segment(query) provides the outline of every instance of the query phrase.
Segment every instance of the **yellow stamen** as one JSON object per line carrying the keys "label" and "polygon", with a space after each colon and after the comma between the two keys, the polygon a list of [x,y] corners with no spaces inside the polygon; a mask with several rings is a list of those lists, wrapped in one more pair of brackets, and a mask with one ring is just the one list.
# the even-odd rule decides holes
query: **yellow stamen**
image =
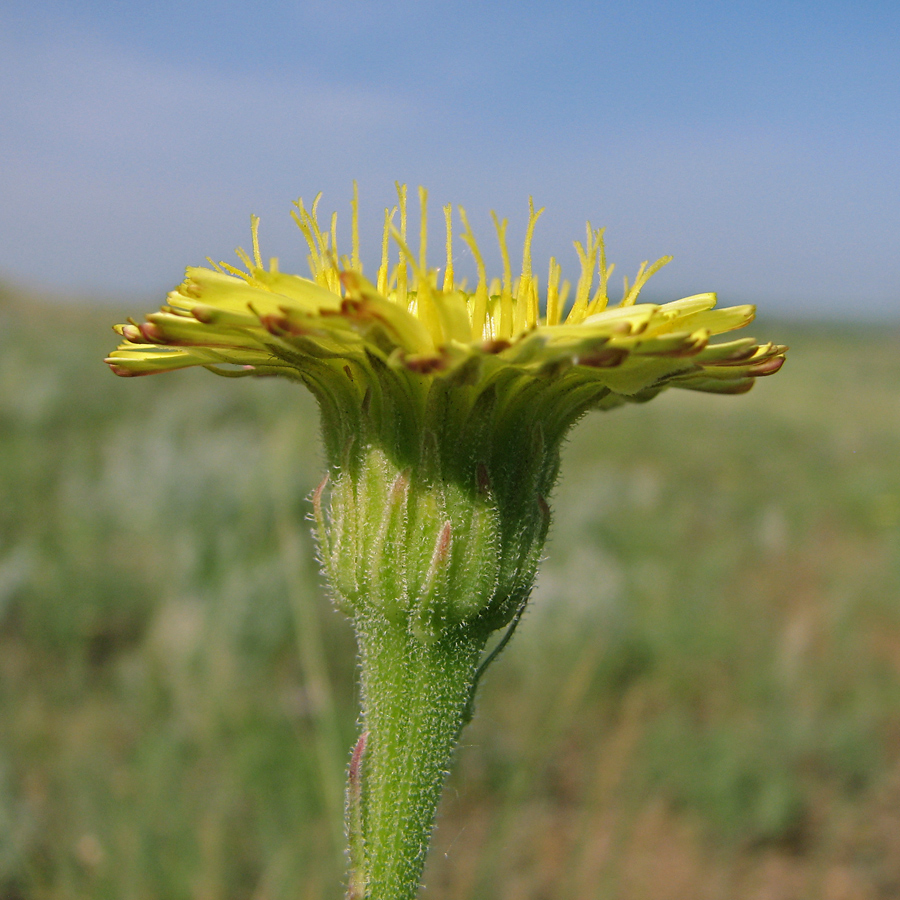
{"label": "yellow stamen", "polygon": [[419,186],[418,191],[421,211],[420,234],[419,270],[424,273],[427,273],[427,191],[423,186]]}
{"label": "yellow stamen", "polygon": [[454,289],[453,273],[452,234],[452,207],[450,203],[443,207],[445,217],[446,233],[446,264],[442,291],[449,292]]}
{"label": "yellow stamen", "polygon": [[615,268],[614,264],[607,267],[606,262],[605,243],[603,238],[606,228],[601,228],[598,233],[599,247],[599,260],[598,267],[600,282],[585,314],[590,315],[603,311],[608,306],[608,285],[609,277]]}
{"label": "yellow stamen", "polygon": [[415,314],[428,330],[435,345],[439,346],[445,343],[447,336],[443,327],[440,314],[436,308],[427,273],[418,266],[411,250],[397,229],[392,226],[391,235],[398,245],[401,257],[412,266],[417,286]]}
{"label": "yellow stamen", "polygon": [[524,242],[522,272],[519,282],[519,287],[516,292],[517,302],[524,305],[526,320],[528,327],[535,325],[539,316],[539,304],[536,280],[532,273],[531,246],[535,224],[540,216],[545,211],[543,207],[535,213],[533,197],[529,197],[529,221]]}
{"label": "yellow stamen", "polygon": [[540,307],[538,278],[536,275],[532,275],[529,281],[528,288],[528,294],[526,308],[526,323],[528,328],[534,328],[538,323],[540,313],[538,308]]}
{"label": "yellow stamen", "polygon": [[512,336],[515,327],[514,318],[514,308],[511,287],[511,270],[506,239],[506,230],[508,223],[507,219],[499,220],[496,214],[493,210],[491,214],[497,232],[502,258],[504,272],[500,306],[500,321],[497,336],[501,338],[508,338]]}
{"label": "yellow stamen", "polygon": [[[220,262],[220,266],[228,273],[246,281],[248,276],[245,272],[232,265],[224,262]],[[249,263],[249,257],[247,257],[246,253],[238,248],[241,251],[238,253],[239,257],[242,253]]]}
{"label": "yellow stamen", "polygon": [[469,247],[475,259],[478,273],[478,281],[472,307],[472,340],[478,340],[493,337],[493,323],[488,321],[488,296],[486,270],[483,259],[463,208],[459,207],[460,216],[464,227],[462,238]]}
{"label": "yellow stamen", "polygon": [[559,281],[561,273],[561,268],[554,257],[550,258],[549,268],[547,298],[546,325],[550,326],[559,324],[561,316],[561,310],[559,292]]}
{"label": "yellow stamen", "polygon": [[[401,251],[397,269],[397,301],[401,306],[406,307],[407,303],[408,274],[406,256]],[[395,181],[395,186],[398,194],[400,214],[400,233],[401,239],[405,243],[407,235],[407,186]]]}
{"label": "yellow stamen", "polygon": [[588,300],[593,281],[593,272],[599,249],[600,237],[600,230],[594,230],[588,221],[587,225],[586,248],[581,246],[580,242],[575,242],[575,247],[578,254],[581,266],[581,273],[577,284],[575,300],[567,318],[567,323],[578,323],[585,317],[588,304]]}
{"label": "yellow stamen", "polygon": [[333,212],[331,221],[330,234],[330,254],[331,268],[334,268],[334,262],[338,259],[337,236],[336,227],[337,229],[337,212]]}
{"label": "yellow stamen", "polygon": [[322,193],[316,196],[311,213],[305,208],[302,198],[298,199],[294,204],[296,210],[291,210],[291,216],[300,229],[308,246],[310,252],[308,257],[310,268],[316,283],[323,287],[330,288],[326,272],[326,266],[321,252],[322,238],[315,216],[316,208]]}
{"label": "yellow stamen", "polygon": [[385,209],[384,214],[384,218],[381,260],[377,277],[377,292],[383,296],[387,296],[388,288],[389,260],[389,241],[393,218],[397,211],[396,206],[390,210]]}
{"label": "yellow stamen", "polygon": [[251,219],[251,224],[253,252],[255,263],[257,268],[263,268],[259,245],[259,237],[258,233],[260,220],[258,216],[252,214]]}
{"label": "yellow stamen", "polygon": [[531,278],[532,272],[531,246],[535,224],[544,211],[544,207],[535,212],[533,201],[533,197],[529,197],[529,221],[526,232],[523,253],[522,276]]}
{"label": "yellow stamen", "polygon": [[[241,247],[235,248],[235,253],[248,270],[252,270],[252,262],[248,254]],[[242,275],[245,273],[241,273]]]}
{"label": "yellow stamen", "polygon": [[308,215],[308,219],[317,243],[320,260],[324,267],[324,256],[328,251],[327,240],[322,233],[317,220],[317,208],[322,196],[322,192],[319,192],[315,198],[310,212]]}
{"label": "yellow stamen", "polygon": [[625,291],[620,305],[624,307],[634,305],[642,288],[649,278],[670,262],[671,262],[673,257],[666,256],[659,259],[647,270],[648,261],[644,261],[641,265],[634,283],[630,289],[628,287],[627,277],[625,280]]}
{"label": "yellow stamen", "polygon": [[[340,291],[338,272],[331,251],[331,235],[322,232],[317,219],[317,208],[322,196],[320,191],[315,197],[311,210],[307,211],[303,205],[302,198],[295,203],[299,214],[291,213],[304,235],[310,248],[310,263],[316,283],[336,293]],[[334,219],[332,219],[332,235],[335,227]]]}
{"label": "yellow stamen", "polygon": [[351,204],[352,213],[351,220],[352,243],[351,254],[351,267],[353,270],[361,273],[362,269],[359,253],[358,201],[358,185],[355,179],[353,185],[353,197]]}

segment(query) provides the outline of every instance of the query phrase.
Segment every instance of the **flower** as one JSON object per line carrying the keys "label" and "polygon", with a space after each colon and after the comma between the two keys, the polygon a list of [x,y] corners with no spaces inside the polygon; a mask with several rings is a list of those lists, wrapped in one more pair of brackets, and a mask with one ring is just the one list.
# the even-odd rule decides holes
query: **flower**
{"label": "flower", "polygon": [[[237,250],[246,271],[224,263],[187,268],[185,281],[168,295],[167,304],[141,324],[131,321],[115,328],[125,339],[106,361],[117,375],[141,375],[200,365],[220,374],[288,375],[313,386],[319,377],[346,378],[346,365],[366,367],[373,356],[393,370],[452,380],[464,372],[466,381],[516,377],[552,384],[568,415],[647,399],[669,386],[720,393],[739,393],[750,389],[756,377],[776,372],[784,360],[784,347],[747,338],[711,345],[710,337],[746,326],[755,316],[751,305],[715,310],[716,294],[704,293],[661,305],[635,304],[643,285],[672,258],[643,265],[617,306],[609,307],[608,282],[614,266],[606,266],[603,230],[587,226],[586,244],[574,243],[582,266],[572,304],[564,316],[569,283],[560,284],[560,265],[551,258],[545,309],[541,316],[537,275],[533,272],[530,248],[534,226],[542,211],[531,206],[520,276],[513,281],[505,233],[507,221],[494,219],[504,263],[504,277],[488,283],[483,259],[462,208],[463,236],[478,266],[478,282],[474,292],[454,281],[451,206],[445,206],[447,259],[442,282],[426,262],[427,193],[421,188],[422,228],[418,260],[406,243],[406,188],[398,186],[400,230],[392,225],[398,209],[386,210],[381,265],[374,285],[364,278],[359,258],[356,195],[353,202],[353,242],[351,258],[338,261],[335,214],[329,232],[321,230],[316,213],[319,198],[309,211],[300,199],[292,213],[309,246],[312,279],[280,272],[275,258],[266,270],[259,251],[257,217],[252,218],[253,258]],[[392,235],[400,247],[399,261],[389,276],[388,244]],[[230,364],[243,367],[240,373],[223,367]]]}
{"label": "flower", "polygon": [[[463,239],[477,263],[478,281],[473,291],[454,279],[451,206],[445,206],[446,262],[442,277],[427,265],[427,192],[420,187],[421,224],[418,256],[407,244],[407,191],[398,184],[398,207],[385,211],[381,263],[374,284],[365,278],[359,259],[357,190],[353,188],[351,257],[338,255],[335,213],[326,231],[318,224],[318,196],[309,210],[300,199],[291,212],[308,245],[311,278],[282,273],[275,258],[266,267],[259,252],[258,218],[252,217],[252,257],[238,248],[244,270],[225,263],[187,268],[185,280],[145,322],[115,326],[124,340],[106,361],[117,375],[134,376],[200,366],[224,376],[285,376],[306,384],[319,401],[331,480],[329,516],[323,512],[323,489],[315,494],[317,530],[324,565],[338,602],[350,611],[378,596],[378,606],[405,614],[416,606],[422,635],[444,622],[488,615],[494,628],[510,620],[530,591],[549,520],[546,502],[557,476],[559,447],[568,429],[587,411],[646,401],[669,386],[718,393],[742,393],[783,365],[785,347],[746,338],[711,344],[710,338],[745,326],[754,316],[753,306],[715,309],[716,295],[707,292],[661,305],[636,303],[642,287],[671,257],[643,264],[617,305],[610,307],[603,230],[587,226],[586,241],[574,243],[582,267],[570,306],[559,263],[551,258],[543,310],[530,250],[534,227],[543,210],[530,209],[520,275],[513,280],[504,221],[494,220],[503,260],[503,278],[488,281],[481,252],[462,208]],[[436,561],[444,557],[466,585],[453,611],[425,599],[436,591]],[[390,238],[400,247],[397,262],[390,268]]]}
{"label": "flower", "polygon": [[[324,231],[317,219],[318,196],[309,210],[299,200],[292,214],[309,246],[310,279],[280,272],[275,258],[265,267],[259,250],[257,218],[252,218],[253,254],[237,251],[244,270],[225,263],[192,268],[158,313],[115,327],[124,340],[106,361],[117,375],[134,376],[201,366],[226,377],[283,375],[305,384],[319,400],[328,471],[312,498],[321,563],[337,604],[352,616],[359,643],[364,730],[351,769],[349,824],[352,851],[351,895],[406,900],[415,896],[442,783],[458,734],[469,716],[479,677],[514,630],[530,594],[550,523],[548,499],[557,478],[562,439],[585,412],[648,400],[669,386],[718,393],[742,393],[783,365],[785,347],[746,338],[710,344],[711,337],[744,327],[755,315],[752,306],[715,309],[715,294],[700,294],[662,305],[635,303],[643,286],[670,258],[643,265],[617,305],[610,307],[603,230],[587,226],[586,240],[575,244],[582,268],[569,306],[559,264],[551,258],[544,304],[531,260],[531,239],[541,210],[530,209],[520,275],[513,280],[504,221],[494,218],[503,261],[503,277],[489,282],[479,248],[462,208],[463,238],[478,265],[474,291],[454,279],[451,206],[446,206],[446,262],[442,277],[426,263],[427,195],[420,187],[421,227],[418,255],[407,244],[407,189],[398,185],[399,206],[385,212],[381,263],[374,284],[365,278],[359,259],[357,197],[354,189],[350,258],[337,252],[336,216]],[[482,658],[488,637],[504,625],[508,630],[493,652]],[[388,258],[391,237],[400,249],[393,269]]]}

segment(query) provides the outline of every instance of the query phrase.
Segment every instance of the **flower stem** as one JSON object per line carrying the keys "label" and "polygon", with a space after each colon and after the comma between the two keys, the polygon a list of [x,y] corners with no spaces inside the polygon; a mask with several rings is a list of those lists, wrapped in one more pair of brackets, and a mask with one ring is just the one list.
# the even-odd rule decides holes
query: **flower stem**
{"label": "flower stem", "polygon": [[411,630],[408,620],[391,621],[378,612],[366,612],[356,617],[362,672],[364,726],[368,734],[363,769],[363,834],[365,843],[367,898],[374,900],[412,900],[418,892],[436,810],[455,745],[474,686],[475,675],[486,637],[472,629],[451,629],[434,641],[424,641]]}

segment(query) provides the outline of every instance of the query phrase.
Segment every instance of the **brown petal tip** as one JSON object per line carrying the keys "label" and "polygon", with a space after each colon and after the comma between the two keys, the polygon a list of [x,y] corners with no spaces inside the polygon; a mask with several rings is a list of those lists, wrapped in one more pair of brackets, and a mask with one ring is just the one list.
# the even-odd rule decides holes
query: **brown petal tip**
{"label": "brown petal tip", "polygon": [[749,370],[748,374],[757,377],[767,376],[778,372],[785,362],[785,357],[781,356],[777,356],[772,358],[768,359],[753,367]]}

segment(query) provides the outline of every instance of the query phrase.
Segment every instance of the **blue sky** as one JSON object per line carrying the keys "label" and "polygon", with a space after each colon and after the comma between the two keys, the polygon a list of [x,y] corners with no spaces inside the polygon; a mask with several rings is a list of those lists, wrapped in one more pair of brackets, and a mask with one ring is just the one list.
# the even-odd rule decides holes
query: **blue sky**
{"label": "blue sky", "polygon": [[656,277],[650,300],[715,289],[724,303],[753,302],[772,314],[900,315],[900,3],[888,2],[480,2],[324,0],[258,3],[159,0],[150,3],[37,0],[4,8],[0,48],[0,277],[41,286],[133,301],[137,294],[153,299],[208,255],[229,259],[236,244],[249,244],[249,215],[260,214],[264,255],[279,255],[282,268],[305,271],[305,251],[289,216],[291,200],[324,191],[322,210],[337,209],[346,227],[352,179],[359,180],[365,261],[375,266],[383,206],[394,204],[394,179],[430,188],[434,221],[443,202],[464,204],[484,248],[493,247],[490,209],[508,217],[514,244],[524,232],[529,194],[546,210],[534,241],[538,272],[555,253],[571,278],[578,274],[572,241],[583,237],[585,219],[607,227],[608,252],[621,274],[632,274],[642,260],[672,253],[676,260]]}

